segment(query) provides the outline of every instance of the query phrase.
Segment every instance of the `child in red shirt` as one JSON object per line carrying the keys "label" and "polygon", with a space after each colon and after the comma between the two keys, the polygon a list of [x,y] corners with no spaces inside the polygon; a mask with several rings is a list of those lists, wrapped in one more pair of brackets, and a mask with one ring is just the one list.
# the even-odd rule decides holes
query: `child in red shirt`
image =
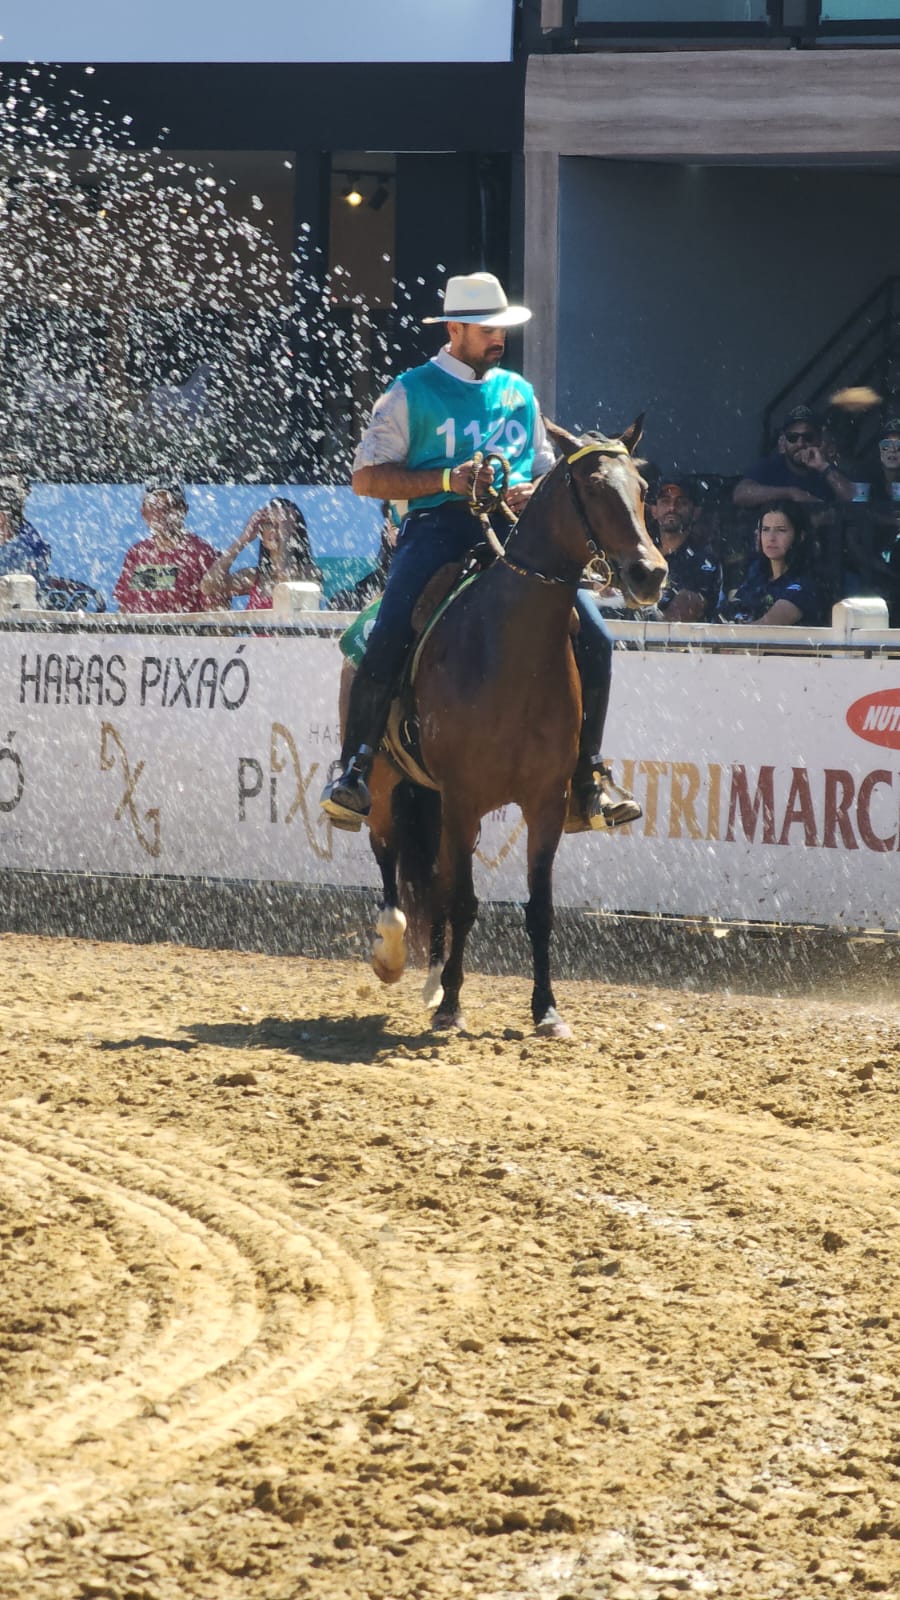
{"label": "child in red shirt", "polygon": [[114,589],[114,596],[121,611],[131,613],[200,612],[215,604],[201,590],[202,579],[219,554],[213,547],[185,528],[187,502],[180,485],[160,484],[148,487],[142,500],[141,514],[151,531],[150,537],[137,542],[126,553],[122,570]]}

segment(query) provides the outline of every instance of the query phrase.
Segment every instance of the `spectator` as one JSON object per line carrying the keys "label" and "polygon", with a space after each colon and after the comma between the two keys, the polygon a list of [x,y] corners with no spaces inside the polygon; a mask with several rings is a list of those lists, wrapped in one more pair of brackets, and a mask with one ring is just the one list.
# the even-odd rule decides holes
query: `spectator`
{"label": "spectator", "polygon": [[736,506],[754,508],[785,500],[806,504],[812,509],[853,501],[854,485],[824,453],[821,422],[808,406],[796,406],[785,418],[778,438],[777,451],[755,463],[735,487],[733,498]]}
{"label": "spectator", "polygon": [[881,429],[876,460],[860,468],[854,504],[848,514],[846,530],[846,566],[843,577],[843,592],[847,595],[879,596],[888,603],[893,619],[900,606],[900,418],[889,418]]}
{"label": "spectator", "polygon": [[363,576],[355,585],[336,592],[329,601],[329,609],[343,611],[362,611],[383,593],[390,564],[396,544],[398,528],[392,514],[390,503],[385,501],[382,505],[383,521],[378,559],[375,568]]}
{"label": "spectator", "polygon": [[872,501],[884,505],[897,505],[900,500],[900,417],[891,417],[886,421],[879,434],[877,463],[873,463],[868,474],[872,489]]}
{"label": "spectator", "polygon": [[114,596],[121,611],[131,613],[164,613],[204,611],[210,604],[201,588],[202,577],[218,556],[212,546],[186,529],[185,522],[188,506],[183,490],[178,484],[160,483],[146,487],[140,512],[151,531],[150,537],[137,542],[126,553],[122,570],[114,589]]}
{"label": "spectator", "polygon": [[695,521],[699,503],[695,488],[689,481],[679,477],[671,477],[660,482],[650,509],[654,525],[654,537],[668,564],[668,577],[657,607],[667,621],[697,622],[715,617],[721,589],[721,568],[711,551],[696,535]]}
{"label": "spectator", "polygon": [[[212,563],[202,578],[201,589],[209,604],[220,606],[228,605],[235,596],[247,596],[248,609],[272,609],[274,584],[291,581],[313,582],[322,587],[323,575],[313,560],[305,521],[299,507],[288,498],[275,498],[252,514],[240,536]],[[258,538],[260,542],[256,565],[230,570],[237,556]]]}
{"label": "spectator", "polygon": [[804,510],[792,501],[780,501],[761,511],[756,531],[756,554],[751,560],[746,578],[721,609],[721,621],[787,625],[803,622],[813,625],[818,619],[819,599],[811,570],[814,560],[814,547]]}
{"label": "spectator", "polygon": [[37,585],[37,601],[40,606],[45,602],[51,550],[30,522],[25,519],[24,510],[28,492],[28,484],[20,477],[2,477],[0,481],[0,574],[25,573],[34,577]]}

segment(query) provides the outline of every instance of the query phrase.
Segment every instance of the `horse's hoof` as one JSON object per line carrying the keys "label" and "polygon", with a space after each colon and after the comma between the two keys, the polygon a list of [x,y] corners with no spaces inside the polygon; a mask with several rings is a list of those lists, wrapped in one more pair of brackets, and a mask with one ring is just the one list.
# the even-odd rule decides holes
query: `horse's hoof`
{"label": "horse's hoof", "polygon": [[399,982],[403,975],[405,967],[394,968],[381,962],[373,953],[371,963],[373,971],[381,983],[389,985]]}
{"label": "horse's hoof", "polygon": [[535,1032],[538,1037],[562,1040],[567,1040],[573,1037],[572,1029],[559,1015],[552,1006],[535,1025]]}
{"label": "horse's hoof", "polygon": [[386,907],[380,912],[376,926],[376,933],[371,952],[371,966],[382,983],[389,984],[396,983],[402,977],[406,962],[406,936],[407,920],[403,912],[395,907]]}
{"label": "horse's hoof", "polygon": [[434,1013],[432,1020],[432,1027],[437,1031],[464,1033],[468,1031],[464,1016],[459,1011],[439,1010]]}
{"label": "horse's hoof", "polygon": [[441,980],[442,966],[437,965],[430,968],[423,986],[422,995],[423,1003],[426,1009],[432,1010],[440,1006],[443,999],[443,988]]}

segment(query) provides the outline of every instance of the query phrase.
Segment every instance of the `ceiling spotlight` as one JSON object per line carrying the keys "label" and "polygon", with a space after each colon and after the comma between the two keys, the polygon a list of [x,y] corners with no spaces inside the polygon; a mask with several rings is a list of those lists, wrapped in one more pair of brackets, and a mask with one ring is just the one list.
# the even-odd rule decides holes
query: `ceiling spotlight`
{"label": "ceiling spotlight", "polygon": [[352,178],[348,184],[342,192],[342,197],[347,204],[355,208],[363,203],[363,196],[359,188],[357,178]]}
{"label": "ceiling spotlight", "polygon": [[369,201],[369,206],[376,211],[381,209],[389,197],[389,190],[384,182],[379,182],[372,195]]}

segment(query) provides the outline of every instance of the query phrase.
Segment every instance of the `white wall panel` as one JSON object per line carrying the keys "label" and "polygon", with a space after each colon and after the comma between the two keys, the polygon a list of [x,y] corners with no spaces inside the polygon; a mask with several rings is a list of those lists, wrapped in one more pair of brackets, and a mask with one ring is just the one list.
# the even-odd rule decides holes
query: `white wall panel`
{"label": "white wall panel", "polygon": [[[378,882],[365,835],[335,833],[318,812],[318,794],[339,744],[336,707],[340,657],[335,639],[279,635],[245,638],[87,633],[48,635],[25,631],[0,635],[0,864],[8,868],[355,885]],[[555,869],[559,905],[729,919],[900,929],[900,662],[888,660],[762,657],[698,652],[617,652],[607,750],[618,775],[634,788],[644,807],[644,819],[630,831],[563,838]],[[511,808],[485,821],[477,865],[477,892],[487,900],[525,899],[523,822]]]}

